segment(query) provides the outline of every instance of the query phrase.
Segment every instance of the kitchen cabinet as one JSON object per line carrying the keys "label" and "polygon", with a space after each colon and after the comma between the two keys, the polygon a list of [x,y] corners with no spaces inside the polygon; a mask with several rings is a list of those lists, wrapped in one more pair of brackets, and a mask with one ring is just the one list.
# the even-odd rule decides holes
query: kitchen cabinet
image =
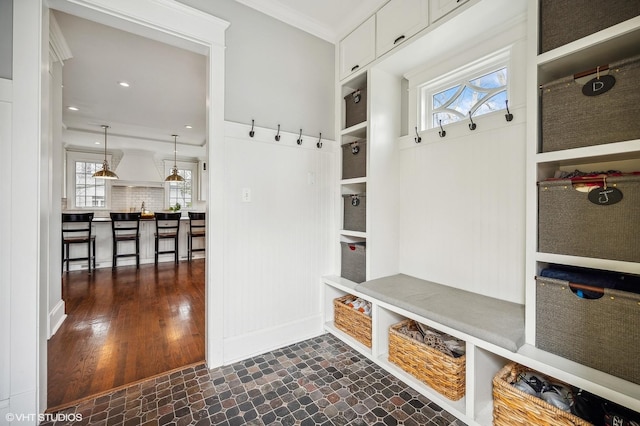
{"label": "kitchen cabinet", "polygon": [[447,14],[463,4],[469,0],[430,0],[430,18],[432,23],[435,22]]}
{"label": "kitchen cabinet", "polygon": [[390,50],[406,41],[411,37],[423,29],[428,26],[428,15],[429,13],[427,0],[392,0],[380,9],[376,15],[376,58],[382,55]]}
{"label": "kitchen cabinet", "polygon": [[339,46],[340,79],[343,79],[361,69],[375,59],[376,55],[375,44],[375,29],[376,23],[374,15],[367,20],[342,40]]}

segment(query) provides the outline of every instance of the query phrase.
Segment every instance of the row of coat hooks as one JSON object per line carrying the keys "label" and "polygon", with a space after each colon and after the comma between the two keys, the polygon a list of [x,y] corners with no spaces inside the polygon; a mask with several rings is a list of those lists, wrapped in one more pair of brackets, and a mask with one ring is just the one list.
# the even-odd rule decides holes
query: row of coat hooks
{"label": "row of coat hooks", "polygon": [[[508,100],[505,100],[506,109],[507,113],[505,114],[505,118],[507,122],[511,122],[515,116],[510,112],[508,105]],[[477,124],[473,122],[472,115],[472,111],[469,111],[469,118],[470,122],[468,126],[471,131],[477,130]],[[440,129],[438,133],[441,138],[443,138],[446,136],[446,132],[442,126],[442,120],[439,120],[439,125]],[[416,136],[414,139],[416,143],[421,143],[422,139],[419,135],[417,125],[415,128]]]}
{"label": "row of coat hooks", "polygon": [[[280,124],[278,124],[277,127],[277,132],[274,139],[278,142],[281,140],[280,129]],[[254,119],[251,119],[252,123],[250,133],[249,131],[249,136],[253,138],[255,135],[254,125],[255,123]],[[323,145],[322,140],[322,133],[320,132],[318,141],[316,143],[316,147],[320,149]],[[302,136],[302,129],[300,129],[300,132],[298,137],[296,141],[297,145],[302,145],[303,141]]]}

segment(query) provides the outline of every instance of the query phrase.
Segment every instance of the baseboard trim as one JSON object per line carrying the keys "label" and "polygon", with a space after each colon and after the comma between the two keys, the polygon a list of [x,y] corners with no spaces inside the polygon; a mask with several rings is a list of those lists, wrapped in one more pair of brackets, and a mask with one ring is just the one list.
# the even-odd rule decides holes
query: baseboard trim
{"label": "baseboard trim", "polygon": [[324,332],[322,320],[322,314],[318,313],[317,315],[267,329],[263,329],[235,337],[224,340],[224,350],[223,363],[226,365],[268,352],[276,349],[320,335]]}
{"label": "baseboard trim", "polygon": [[64,300],[59,300],[55,307],[50,311],[49,316],[49,334],[48,338],[51,338],[57,331],[65,320],[67,316],[65,312],[65,304]]}

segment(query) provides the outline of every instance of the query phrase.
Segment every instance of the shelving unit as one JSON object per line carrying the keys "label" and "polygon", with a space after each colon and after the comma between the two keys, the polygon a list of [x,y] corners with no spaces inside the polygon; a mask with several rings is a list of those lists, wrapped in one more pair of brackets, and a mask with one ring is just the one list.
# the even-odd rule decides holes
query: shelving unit
{"label": "shelving unit", "polygon": [[[493,408],[492,379],[503,366],[513,361],[608,399],[636,411],[640,411],[640,386],[541,350],[535,347],[536,291],[535,276],[549,264],[554,263],[635,274],[640,274],[640,263],[544,253],[537,250],[538,204],[537,182],[553,175],[557,169],[640,171],[640,140],[630,140],[602,145],[550,152],[541,152],[539,139],[538,86],[557,78],[640,53],[640,17],[634,18],[538,56],[538,0],[527,0],[527,78],[526,133],[527,137],[526,188],[526,236],[524,281],[526,342],[516,353],[476,338],[357,292],[355,283],[335,275],[322,277],[325,329],[469,425],[491,425]],[[429,25],[400,45],[379,55],[367,65],[345,75],[342,64],[338,64],[337,102],[336,120],[341,144],[367,139],[367,176],[349,179],[338,179],[338,195],[367,192],[367,228],[365,232],[337,229],[337,240],[366,242],[366,280],[399,273],[398,227],[398,154],[399,142],[413,144],[413,135],[401,137],[401,127],[406,117],[401,117],[402,87],[401,74],[419,65],[420,53],[428,51],[432,54],[446,50],[441,40],[459,37],[459,28],[467,28],[471,31],[494,31],[492,18],[502,9],[511,7],[513,3],[444,0],[436,2],[441,11],[436,14],[431,10]],[[406,318],[414,319],[466,341],[466,396],[458,401],[449,400],[388,361],[388,328]],[[347,294],[362,297],[372,303],[372,348],[367,348],[333,325],[333,300]],[[345,129],[344,96],[361,87],[367,87],[367,121]],[[338,261],[335,273],[339,275],[340,265]]]}

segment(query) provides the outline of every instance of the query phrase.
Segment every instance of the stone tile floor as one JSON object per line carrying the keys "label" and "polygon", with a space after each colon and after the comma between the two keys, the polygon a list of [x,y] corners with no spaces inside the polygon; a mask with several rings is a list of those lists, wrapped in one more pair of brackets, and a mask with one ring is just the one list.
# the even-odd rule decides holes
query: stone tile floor
{"label": "stone tile floor", "polygon": [[227,366],[210,370],[204,365],[187,367],[179,371],[147,380],[79,404],[53,414],[53,420],[41,425],[177,425],[390,425],[465,425],[447,412],[370,361],[330,334],[326,334]]}

